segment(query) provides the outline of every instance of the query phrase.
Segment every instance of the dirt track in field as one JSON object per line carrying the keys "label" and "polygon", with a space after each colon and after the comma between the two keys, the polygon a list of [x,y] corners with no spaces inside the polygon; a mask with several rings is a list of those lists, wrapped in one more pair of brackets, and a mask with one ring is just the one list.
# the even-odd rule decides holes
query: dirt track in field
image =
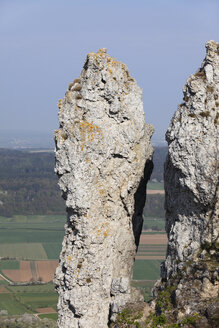
{"label": "dirt track in field", "polygon": [[159,245],[163,245],[167,244],[167,235],[165,234],[160,234],[144,235],[142,234],[140,238],[140,243],[141,245],[145,244],[150,245],[155,245],[155,244]]}
{"label": "dirt track in field", "polygon": [[52,280],[53,280],[56,267],[58,266],[58,260],[52,260],[48,261],[35,261],[35,265],[37,274],[38,275],[38,279],[41,278],[43,282],[48,282]]}
{"label": "dirt track in field", "polygon": [[13,281],[16,282],[28,282],[31,280],[32,276],[31,270],[30,267],[30,262],[28,261],[20,261],[20,269],[18,270],[2,270],[2,271],[6,277],[7,277]]}
{"label": "dirt track in field", "polygon": [[165,191],[163,190],[149,190],[151,189],[147,190],[147,194],[165,194]]}
{"label": "dirt track in field", "polygon": [[57,313],[56,312],[53,308],[49,307],[45,308],[37,308],[36,311],[43,314],[53,313]]}

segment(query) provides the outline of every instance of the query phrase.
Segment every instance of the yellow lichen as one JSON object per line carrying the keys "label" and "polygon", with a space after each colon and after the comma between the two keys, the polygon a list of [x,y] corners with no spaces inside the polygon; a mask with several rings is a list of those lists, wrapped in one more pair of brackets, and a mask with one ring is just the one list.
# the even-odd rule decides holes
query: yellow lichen
{"label": "yellow lichen", "polygon": [[103,234],[105,238],[106,237],[109,235],[109,229],[106,230],[106,232],[105,230]]}
{"label": "yellow lichen", "polygon": [[71,259],[72,259],[70,255],[67,257],[68,262],[69,261],[71,261]]}
{"label": "yellow lichen", "polygon": [[82,152],[84,150],[85,142],[90,142],[94,140],[95,134],[97,134],[99,139],[100,136],[102,136],[102,132],[100,128],[92,122],[91,123],[86,121],[80,121],[79,124],[81,136],[82,146],[81,144],[81,148]]}
{"label": "yellow lichen", "polygon": [[59,99],[58,102],[58,108],[61,109],[62,105],[62,99]]}

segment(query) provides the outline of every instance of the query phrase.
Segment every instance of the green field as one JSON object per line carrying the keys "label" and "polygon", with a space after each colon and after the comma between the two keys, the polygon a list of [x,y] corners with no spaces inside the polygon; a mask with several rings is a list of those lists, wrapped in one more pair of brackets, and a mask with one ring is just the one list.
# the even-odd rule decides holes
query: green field
{"label": "green field", "polygon": [[164,190],[164,184],[160,182],[148,182],[147,185],[147,189],[150,190]]}
{"label": "green field", "polygon": [[5,243],[9,244],[14,243],[41,243],[62,242],[64,234],[64,226],[66,219],[65,217],[59,215],[55,215],[39,216],[33,215],[35,216],[17,216],[10,218],[0,217],[0,243]]}
{"label": "green field", "polygon": [[22,215],[11,218],[0,217],[0,256],[4,257],[35,260],[52,259],[58,259],[61,249],[61,245],[64,235],[64,225],[66,221],[65,217],[58,215],[49,215],[45,216],[43,215],[23,216]]}
{"label": "green field", "polygon": [[37,316],[42,319],[45,318],[51,319],[55,321],[57,321],[58,317],[58,314],[56,313],[52,313],[48,314],[41,314]]}
{"label": "green field", "polygon": [[165,220],[160,218],[145,218],[143,222],[143,230],[154,229],[152,228],[158,227],[156,228],[160,231],[164,231],[165,229]]}
{"label": "green field", "polygon": [[29,309],[34,312],[38,308],[48,307],[52,307],[55,311],[56,309],[56,308],[58,300],[58,295],[54,292],[47,293],[49,292],[35,293],[19,293],[19,297],[17,293],[17,298],[19,299],[22,304],[26,304]]}
{"label": "green field", "polygon": [[[16,216],[12,218],[8,218],[0,217],[0,256],[7,256],[13,258],[17,257],[18,259],[27,258],[31,260],[44,259],[58,259],[64,234],[64,225],[67,219],[62,216],[48,216]],[[0,309],[6,309],[10,315],[24,314],[26,312],[35,313],[37,308],[47,307],[51,307],[56,311],[58,297],[53,284],[22,286],[9,286],[6,281],[0,280],[0,285],[6,287],[10,293],[0,293]],[[142,291],[147,302],[151,297],[151,289],[154,285],[154,281],[160,277],[160,266],[161,260],[136,260],[134,264],[133,277],[133,284]],[[138,255],[147,255],[151,252],[153,257],[153,255],[164,255],[166,250],[166,245],[139,245]],[[147,225],[150,230],[153,226],[157,226],[160,230],[164,229],[164,219],[149,218],[144,220],[144,226]],[[3,269],[19,269],[19,261],[15,260],[0,260],[0,271]],[[57,319],[57,314],[40,314],[41,318],[45,317]],[[157,232],[147,232],[147,234],[154,234]]]}
{"label": "green field", "polygon": [[160,265],[162,261],[163,260],[136,260],[134,264],[133,273],[133,280],[157,280],[160,276]]}
{"label": "green field", "polygon": [[0,310],[7,310],[9,315],[25,314],[25,312],[32,313],[37,313],[36,308],[48,307],[52,307],[55,311],[57,306],[58,296],[56,292],[52,283],[48,284],[31,286],[6,286],[9,293],[0,293]]}
{"label": "green field", "polygon": [[61,242],[58,242],[54,243],[43,243],[43,246],[46,252],[48,259],[58,259],[59,257],[59,255],[61,251]]}
{"label": "green field", "polygon": [[51,293],[55,292],[54,286],[53,283],[47,283],[49,284],[42,285],[38,285],[20,286],[8,286],[7,288],[10,292],[15,293],[36,293]]}
{"label": "green field", "polygon": [[0,270],[4,270],[13,269],[15,270],[20,268],[20,264],[19,261],[13,260],[0,260]]}
{"label": "green field", "polygon": [[47,256],[45,251],[41,243],[16,243],[8,244],[4,243],[6,244],[0,244],[0,255],[4,257],[14,258],[40,260],[47,259]]}
{"label": "green field", "polygon": [[28,309],[27,305],[21,303],[15,294],[0,293],[0,309],[3,310],[7,310],[9,315],[12,315],[23,314],[26,312],[30,313],[32,312]]}

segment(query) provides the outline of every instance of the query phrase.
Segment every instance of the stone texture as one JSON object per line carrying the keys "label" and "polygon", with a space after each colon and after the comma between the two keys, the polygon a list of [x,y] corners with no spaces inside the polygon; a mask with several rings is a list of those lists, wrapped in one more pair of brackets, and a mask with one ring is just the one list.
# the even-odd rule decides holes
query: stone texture
{"label": "stone texture", "polygon": [[130,75],[126,66],[108,55],[105,49],[101,49],[96,53],[89,53],[80,76],[71,83],[63,99],[59,101],[59,116],[60,128],[55,132],[56,150],[56,165],[55,170],[59,177],[59,185],[66,201],[67,213],[67,221],[59,265],[56,271],[55,283],[59,294],[58,308],[59,316],[58,323],[59,327],[104,328],[108,326],[109,320],[115,320],[116,315],[127,303],[136,301],[142,298],[130,286],[130,281],[132,274],[132,268],[142,226],[142,212],[145,201],[145,188],[152,169],[152,155],[153,151],[150,141],[153,130],[153,126],[145,124],[141,90]]}
{"label": "stone texture", "polygon": [[155,293],[170,285],[176,286],[172,297],[175,308],[175,315],[181,316],[185,314],[189,315],[196,312],[206,315],[207,306],[215,303],[218,296],[219,288],[218,244],[219,222],[218,156],[219,152],[218,145],[219,130],[218,126],[219,116],[219,44],[210,40],[206,45],[207,53],[201,67],[195,74],[190,76],[184,88],[184,103],[180,105],[174,115],[166,135],[169,149],[165,165],[165,185],[166,229],[168,236],[168,245],[167,256],[162,268],[162,280],[156,284]]}

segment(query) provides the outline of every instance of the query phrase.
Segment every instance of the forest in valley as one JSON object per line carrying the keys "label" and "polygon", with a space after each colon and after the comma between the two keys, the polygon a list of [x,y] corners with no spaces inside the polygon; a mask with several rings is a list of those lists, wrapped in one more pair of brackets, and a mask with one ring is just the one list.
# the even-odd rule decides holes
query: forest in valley
{"label": "forest in valley", "polygon": [[[65,214],[65,203],[61,196],[61,192],[57,184],[58,179],[54,172],[55,161],[53,152],[36,152],[4,149],[0,149],[0,216],[9,217],[16,215]],[[144,217],[153,217],[164,218],[164,213],[163,205],[164,201],[164,195],[156,194],[150,195],[149,193],[144,211]],[[154,169],[151,178],[151,183],[162,183],[163,179],[163,165],[167,152],[167,147],[156,147],[154,154]]]}

